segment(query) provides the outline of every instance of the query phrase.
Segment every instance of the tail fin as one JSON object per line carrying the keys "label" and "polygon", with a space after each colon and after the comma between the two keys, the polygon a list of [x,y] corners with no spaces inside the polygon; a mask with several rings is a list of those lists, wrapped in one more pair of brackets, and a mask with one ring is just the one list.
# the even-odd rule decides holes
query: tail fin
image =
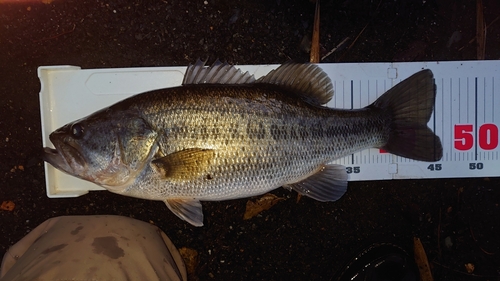
{"label": "tail fin", "polygon": [[434,109],[436,90],[432,72],[429,70],[422,70],[401,82],[389,90],[370,106],[378,108],[387,112],[388,111],[392,118],[391,131],[388,141],[382,148],[387,151],[396,155],[421,161],[437,161],[441,159],[443,151],[440,139],[426,126]]}

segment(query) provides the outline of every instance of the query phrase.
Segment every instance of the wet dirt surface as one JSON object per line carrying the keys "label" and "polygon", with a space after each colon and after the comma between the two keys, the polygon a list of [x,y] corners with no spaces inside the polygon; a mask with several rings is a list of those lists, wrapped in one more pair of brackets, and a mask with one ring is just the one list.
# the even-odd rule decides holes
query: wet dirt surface
{"label": "wet dirt surface", "polygon": [[[307,1],[236,1],[214,0],[200,1],[154,0],[60,1],[14,3],[0,2],[0,155],[0,201],[10,200],[15,203],[14,211],[0,211],[0,255],[37,225],[51,217],[65,215],[111,214],[127,216],[154,223],[166,232],[178,248],[187,247],[198,251],[199,263],[191,280],[329,280],[353,255],[372,242],[389,241],[398,243],[411,252],[414,235],[420,238],[427,253],[435,280],[500,280],[500,180],[496,178],[352,182],[346,195],[336,203],[322,203],[303,197],[297,204],[296,195],[280,188],[272,193],[287,198],[251,220],[242,220],[247,199],[204,203],[205,227],[193,227],[174,216],[163,203],[125,197],[102,191],[68,199],[48,199],[45,193],[44,172],[40,154],[42,147],[38,94],[40,87],[36,71],[40,65],[76,65],[85,68],[186,65],[201,57],[219,58],[235,64],[259,64],[282,63],[289,60],[308,61],[306,40],[311,33],[315,6]],[[322,1],[320,42],[323,56],[346,37],[350,38],[343,49],[325,58],[322,62],[360,62],[476,60],[476,44],[468,42],[476,36],[476,1]],[[500,2],[484,0],[484,15],[487,26],[486,59],[500,59],[500,21],[493,22],[500,14]],[[475,266],[473,273],[468,273],[465,266],[469,262]]]}

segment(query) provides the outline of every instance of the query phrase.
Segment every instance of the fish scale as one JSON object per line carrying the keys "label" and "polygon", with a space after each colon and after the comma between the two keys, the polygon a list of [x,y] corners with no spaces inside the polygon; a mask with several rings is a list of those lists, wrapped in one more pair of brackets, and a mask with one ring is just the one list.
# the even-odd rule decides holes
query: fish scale
{"label": "fish scale", "polygon": [[[192,147],[216,150],[216,155],[213,164],[207,172],[213,179],[201,177],[193,181],[178,183],[171,187],[161,179],[155,178],[153,173],[144,173],[145,179],[136,181],[149,188],[141,188],[144,192],[141,197],[148,197],[151,193],[150,186],[158,189],[150,199],[169,196],[190,197],[211,200],[231,199],[257,195],[288,183],[293,183],[310,175],[320,165],[357,151],[362,147],[369,147],[383,143],[383,132],[386,128],[373,126],[378,122],[368,116],[369,112],[365,110],[353,111],[338,110],[315,106],[289,98],[291,94],[270,90],[266,87],[242,87],[242,89],[220,85],[209,86],[189,86],[189,99],[181,87],[178,92],[171,91],[167,94],[158,91],[141,97],[152,101],[139,103],[129,99],[131,105],[141,104],[139,111],[146,113],[144,118],[150,122],[155,131],[164,132],[159,143],[160,150],[166,154]],[[270,128],[274,125],[281,127],[281,136],[274,136]],[[207,124],[217,129],[218,135],[207,133]],[[265,103],[258,112],[250,109],[255,108],[258,101]],[[258,164],[250,165],[246,163],[251,158],[260,159]],[[340,114],[347,122],[329,121],[336,118]],[[310,132],[324,132],[322,139]],[[217,115],[217,124],[210,123]],[[359,121],[351,125],[352,120],[357,117]],[[259,100],[262,96],[266,96],[267,100]],[[234,137],[234,129],[240,137]],[[249,179],[242,183],[241,178]],[[339,140],[338,136],[347,136]],[[211,190],[215,186],[217,192]]]}

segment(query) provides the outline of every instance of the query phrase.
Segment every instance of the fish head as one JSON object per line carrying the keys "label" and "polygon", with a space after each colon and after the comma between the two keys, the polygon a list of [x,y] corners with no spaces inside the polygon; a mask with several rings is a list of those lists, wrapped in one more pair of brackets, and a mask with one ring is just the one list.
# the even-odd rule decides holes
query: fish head
{"label": "fish head", "polygon": [[157,134],[140,115],[129,112],[117,112],[109,108],[97,112],[89,116],[67,124],[51,133],[49,137],[55,148],[44,148],[44,160],[56,168],[68,174],[94,183],[104,187],[111,191],[119,193],[134,182],[136,178],[153,156],[157,149],[156,140]]}

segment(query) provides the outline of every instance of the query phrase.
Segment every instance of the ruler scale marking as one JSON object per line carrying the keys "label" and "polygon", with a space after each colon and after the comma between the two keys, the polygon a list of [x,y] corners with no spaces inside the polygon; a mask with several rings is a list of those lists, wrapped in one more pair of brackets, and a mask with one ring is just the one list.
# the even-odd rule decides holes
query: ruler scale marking
{"label": "ruler scale marking", "polygon": [[[453,99],[450,93],[453,91],[453,80],[454,79],[450,78],[450,87],[448,91],[447,96],[449,100],[449,110],[450,118],[447,123],[450,123],[446,125],[449,128],[451,128],[455,122],[454,123],[453,114]],[[450,149],[450,151],[453,156],[453,160],[456,161],[457,161],[457,155],[454,151]],[[451,145],[449,146],[453,145],[454,139],[455,138],[450,138],[449,144]]]}
{"label": "ruler scale marking", "polygon": [[[371,94],[370,89],[370,80],[367,80],[367,92],[368,102],[370,102],[370,97],[371,99],[370,94]],[[371,161],[370,154],[371,156],[371,149],[368,149],[367,151],[368,157],[365,156],[366,162],[367,160],[368,164],[369,164],[373,163]],[[370,103],[365,104],[367,105]]]}
{"label": "ruler scale marking", "polygon": [[478,84],[477,86],[478,80],[476,76],[475,79],[475,92],[474,90],[475,98],[474,104],[475,108],[475,124],[474,128],[475,132],[475,140],[474,144],[475,154],[475,161],[477,161],[477,155],[478,154],[477,147],[478,139],[477,120],[478,116],[477,109],[478,109],[477,96],[478,95],[477,88]]}
{"label": "ruler scale marking", "polygon": [[[449,105],[449,109],[450,119],[449,118],[450,123],[450,127],[453,126],[453,109],[452,111],[453,105],[453,101],[451,95],[452,94],[450,94],[448,96],[449,102],[448,100]],[[449,93],[452,91],[453,87],[452,83],[452,79],[450,76],[449,81]],[[453,160],[456,161],[456,153],[453,153],[453,151],[450,151],[451,155],[453,155]],[[450,143],[449,141],[450,147],[453,146],[453,141],[450,137]]]}
{"label": "ruler scale marking", "polygon": [[[469,121],[469,117],[463,110],[461,106],[463,97],[462,94],[462,88],[465,87],[465,98],[469,97],[469,91],[467,82],[468,80],[467,79],[463,80],[462,77],[458,77],[457,89],[458,93],[458,101],[459,105],[457,113],[458,115],[458,119],[456,123],[461,124],[465,123]],[[461,120],[465,118],[465,121]]]}
{"label": "ruler scale marking", "polygon": [[[350,109],[352,110],[353,109],[354,99],[354,92],[353,94],[354,88],[353,90],[354,85],[354,81],[352,79],[351,82],[351,105]],[[354,165],[355,163],[354,154],[351,154],[351,164]]]}
{"label": "ruler scale marking", "polygon": [[486,101],[486,87],[487,89],[486,82],[486,77],[487,76],[483,77],[483,97],[484,95],[483,102],[483,109],[484,107],[483,114],[483,123],[486,123],[487,118],[486,117]]}
{"label": "ruler scale marking", "polygon": [[[444,78],[441,78],[441,116],[442,114],[441,123],[442,123],[441,134],[439,135],[443,136],[441,138],[442,143],[445,143],[444,124],[444,118],[443,113],[445,112],[444,109]],[[448,154],[446,151],[446,159],[444,160],[448,160]]]}

